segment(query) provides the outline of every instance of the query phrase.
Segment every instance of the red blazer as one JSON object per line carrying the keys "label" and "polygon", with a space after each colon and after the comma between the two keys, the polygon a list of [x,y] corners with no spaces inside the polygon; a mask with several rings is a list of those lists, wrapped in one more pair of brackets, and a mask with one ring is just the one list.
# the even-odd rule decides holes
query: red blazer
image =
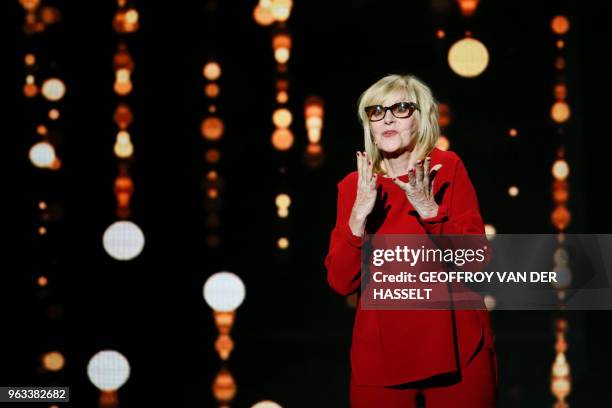
{"label": "red blazer", "polygon": [[[494,350],[489,315],[483,303],[482,310],[454,310],[456,333],[453,332],[452,310],[363,310],[359,299],[354,324],[351,351],[351,366],[354,379],[357,385],[394,385],[424,379],[440,373],[455,371],[460,367],[465,367],[475,353],[480,342]],[[456,153],[435,148],[430,154],[432,167],[439,163],[443,165],[434,179],[433,188],[439,207],[437,216],[423,220],[419,217],[401,189],[389,178],[379,176],[377,184],[387,196],[386,206],[390,208],[383,221],[374,227],[366,223],[366,234],[484,234],[484,227],[476,194],[463,163]],[[361,248],[362,238],[352,234],[348,222],[356,195],[358,173],[354,170],[338,183],[337,220],[331,235],[329,250],[325,260],[328,284],[339,294],[348,295],[360,289]],[[407,174],[399,177],[403,182],[408,180]],[[455,350],[455,338],[458,344],[458,354]]]}

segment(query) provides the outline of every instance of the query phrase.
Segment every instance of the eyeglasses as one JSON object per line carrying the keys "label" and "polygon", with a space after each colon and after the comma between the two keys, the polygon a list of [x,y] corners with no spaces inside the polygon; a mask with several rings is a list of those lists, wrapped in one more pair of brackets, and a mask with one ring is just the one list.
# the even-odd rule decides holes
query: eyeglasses
{"label": "eyeglasses", "polygon": [[365,107],[366,114],[371,122],[378,121],[382,120],[385,116],[387,110],[391,110],[392,115],[397,118],[408,118],[413,114],[415,110],[419,110],[418,106],[412,102],[399,102],[387,107],[380,105],[374,105]]}

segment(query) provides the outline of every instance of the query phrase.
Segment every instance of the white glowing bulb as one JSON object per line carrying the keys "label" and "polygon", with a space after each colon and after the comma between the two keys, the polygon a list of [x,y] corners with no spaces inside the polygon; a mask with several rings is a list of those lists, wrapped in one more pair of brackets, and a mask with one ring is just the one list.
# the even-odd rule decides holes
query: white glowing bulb
{"label": "white glowing bulb", "polygon": [[318,143],[321,138],[321,131],[323,122],[321,117],[313,116],[306,119],[306,125],[308,132],[308,138],[310,143]]}
{"label": "white glowing bulb", "polygon": [[126,158],[132,156],[134,148],[131,142],[129,133],[125,130],[121,130],[117,135],[116,142],[114,146],[114,151],[116,155],[121,158]]}
{"label": "white glowing bulb", "polygon": [[496,228],[491,224],[485,224],[485,233],[487,237],[488,240],[492,240],[495,238],[496,232]]}
{"label": "white glowing bulb", "polygon": [[564,160],[563,159],[559,159],[554,162],[552,168],[552,173],[555,178],[559,180],[564,180],[568,177],[570,170],[568,163]]}
{"label": "white glowing bulb", "polygon": [[44,97],[50,101],[57,101],[63,98],[64,94],[65,96],[66,89],[65,85],[61,79],[55,78],[49,78],[43,82],[41,91]]}
{"label": "white glowing bulb", "polygon": [[291,202],[290,196],[288,194],[282,193],[276,196],[275,202],[278,207],[285,208],[290,206]]}
{"label": "white glowing bulb", "polygon": [[40,168],[46,168],[51,167],[56,159],[55,149],[50,143],[46,142],[38,142],[30,149],[29,154],[30,161],[36,166]]}
{"label": "white glowing bulb", "polygon": [[116,71],[116,81],[120,83],[125,83],[130,82],[130,71],[126,68],[121,68]]}
{"label": "white glowing bulb", "polygon": [[245,287],[243,282],[236,274],[226,271],[222,271],[214,274],[207,279],[203,288],[203,295],[206,302],[213,310],[223,312],[236,310],[241,305],[245,297]]}
{"label": "white glowing bulb", "polygon": [[138,256],[144,247],[145,239],[143,232],[137,225],[130,221],[117,221],[110,225],[106,230],[103,236],[103,244],[104,248],[109,255],[115,259],[120,260],[130,260]]}
{"label": "white glowing bulb", "polygon": [[279,48],[274,51],[274,56],[277,62],[283,64],[287,62],[289,60],[290,56],[290,52],[288,48]]}
{"label": "white glowing bulb", "polygon": [[99,389],[105,391],[114,391],[120,388],[128,380],[130,373],[130,366],[128,360],[119,352],[112,350],[104,350],[95,354],[90,360],[87,367],[87,374],[90,381]]}

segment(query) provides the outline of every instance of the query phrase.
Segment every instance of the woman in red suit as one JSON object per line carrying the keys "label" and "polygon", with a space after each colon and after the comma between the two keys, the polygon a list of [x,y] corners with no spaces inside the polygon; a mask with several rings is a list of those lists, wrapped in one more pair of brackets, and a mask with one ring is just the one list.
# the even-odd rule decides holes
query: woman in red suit
{"label": "woman in red suit", "polygon": [[[338,183],[337,217],[325,263],[329,285],[338,293],[345,296],[359,290],[361,282],[361,247],[365,234],[485,234],[476,194],[465,167],[456,153],[435,148],[439,133],[437,103],[428,87],[416,77],[409,75],[389,75],[376,82],[360,96],[358,112],[364,128],[365,152],[356,152],[357,168]],[[369,407],[400,408],[416,407],[419,393],[429,408],[469,407],[494,407],[497,395],[497,362],[488,312],[484,306],[479,310],[369,310],[361,308],[361,296],[358,292],[359,297],[353,332],[351,351],[350,401],[353,408]],[[376,206],[385,197],[384,205]]]}

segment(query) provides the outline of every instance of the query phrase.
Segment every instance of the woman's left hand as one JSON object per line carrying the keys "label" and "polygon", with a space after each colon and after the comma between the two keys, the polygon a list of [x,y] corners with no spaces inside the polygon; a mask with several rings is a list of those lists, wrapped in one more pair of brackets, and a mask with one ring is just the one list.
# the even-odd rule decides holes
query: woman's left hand
{"label": "woman's left hand", "polygon": [[433,195],[433,180],[438,171],[442,166],[442,164],[437,164],[430,170],[430,157],[427,157],[424,162],[420,159],[416,164],[416,175],[414,170],[408,171],[408,182],[404,182],[395,177],[393,180],[406,194],[407,198],[414,208],[422,218],[430,218],[436,216],[438,212],[438,205],[435,201]]}

